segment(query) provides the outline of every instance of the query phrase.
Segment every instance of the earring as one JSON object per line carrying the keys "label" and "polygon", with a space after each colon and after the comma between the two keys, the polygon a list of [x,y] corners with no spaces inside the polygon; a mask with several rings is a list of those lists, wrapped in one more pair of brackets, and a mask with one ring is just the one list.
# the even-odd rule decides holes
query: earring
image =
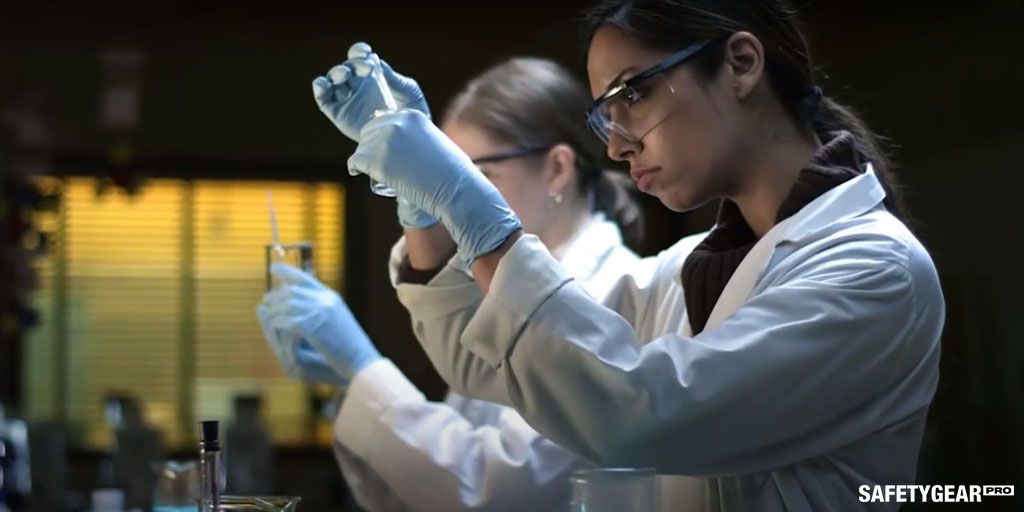
{"label": "earring", "polygon": [[560,205],[562,202],[563,198],[562,194],[554,192],[555,191],[549,191],[549,197],[553,202],[555,206]]}

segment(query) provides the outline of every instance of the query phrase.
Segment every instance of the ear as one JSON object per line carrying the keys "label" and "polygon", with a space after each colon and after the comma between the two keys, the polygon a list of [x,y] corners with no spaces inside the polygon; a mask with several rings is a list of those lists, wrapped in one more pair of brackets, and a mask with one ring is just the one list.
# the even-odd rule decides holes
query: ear
{"label": "ear", "polygon": [[735,94],[738,99],[743,99],[750,95],[761,80],[764,72],[764,49],[758,38],[748,32],[739,32],[732,34],[726,43],[724,59],[725,70],[730,76]]}
{"label": "ear", "polygon": [[575,152],[569,145],[562,143],[553,146],[547,153],[545,166],[548,182],[548,191],[558,194],[567,195],[570,191],[571,185],[576,176]]}

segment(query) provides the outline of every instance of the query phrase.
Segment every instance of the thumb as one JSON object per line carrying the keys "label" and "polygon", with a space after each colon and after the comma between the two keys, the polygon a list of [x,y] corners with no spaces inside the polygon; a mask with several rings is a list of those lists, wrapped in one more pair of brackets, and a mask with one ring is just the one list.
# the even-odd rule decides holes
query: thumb
{"label": "thumb", "polygon": [[346,164],[351,175],[360,174],[370,175],[372,166],[375,159],[370,148],[361,144],[352,155],[348,159]]}
{"label": "thumb", "polygon": [[415,94],[419,89],[417,82],[410,78],[398,73],[385,61],[381,59],[381,69],[389,87],[393,90],[405,94]]}
{"label": "thumb", "polygon": [[416,107],[422,107],[424,113],[429,117],[430,113],[421,88],[416,80],[396,72],[386,61],[381,60],[381,69],[387,83],[395,95],[400,97],[400,100],[408,106],[409,103],[420,103]]}
{"label": "thumb", "polygon": [[323,286],[318,280],[309,273],[302,270],[295,266],[283,263],[271,263],[270,272],[282,282],[288,284],[294,284],[318,288]]}

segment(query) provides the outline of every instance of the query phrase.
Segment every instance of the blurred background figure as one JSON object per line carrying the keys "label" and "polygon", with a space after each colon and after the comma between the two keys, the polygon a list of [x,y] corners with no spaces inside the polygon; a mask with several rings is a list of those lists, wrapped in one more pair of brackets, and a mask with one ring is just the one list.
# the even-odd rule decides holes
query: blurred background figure
{"label": "blurred background figure", "polygon": [[241,395],[234,398],[234,417],[228,428],[226,435],[226,448],[225,452],[227,471],[226,493],[236,495],[272,495],[274,477],[272,440],[261,417],[261,397],[252,395]]}
{"label": "blurred background figure", "polygon": [[5,507],[14,512],[25,510],[32,490],[30,467],[28,429],[24,421],[7,416],[5,408],[0,404],[0,507]]}
{"label": "blurred background figure", "polygon": [[145,422],[140,404],[133,398],[121,396],[110,397],[106,402],[108,418],[115,431],[115,442],[112,457],[112,478],[114,487],[125,490],[125,509],[138,508],[144,510],[151,510],[158,463],[163,459],[164,449],[161,433]]}
{"label": "blurred background figure", "polygon": [[30,425],[29,442],[30,452],[34,454],[31,468],[32,490],[31,500],[32,510],[51,511],[64,509],[66,505],[66,495],[68,480],[68,454],[65,429],[60,424],[44,422]]}

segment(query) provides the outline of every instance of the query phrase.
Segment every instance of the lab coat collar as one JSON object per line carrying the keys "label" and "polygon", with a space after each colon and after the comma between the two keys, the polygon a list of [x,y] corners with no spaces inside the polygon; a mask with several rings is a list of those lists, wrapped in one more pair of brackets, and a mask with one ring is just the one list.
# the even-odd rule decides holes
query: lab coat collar
{"label": "lab coat collar", "polygon": [[603,213],[598,212],[593,214],[572,239],[556,249],[551,251],[564,267],[577,279],[585,282],[593,277],[597,273],[608,254],[623,243],[620,231],[616,224],[607,220]]}
{"label": "lab coat collar", "polygon": [[[756,243],[733,274],[715,305],[705,326],[705,331],[714,329],[746,302],[772,257],[777,246],[785,242],[799,242],[813,237],[826,228],[838,222],[859,216],[877,207],[885,199],[885,193],[870,164],[867,164],[865,173],[837,186],[814,200],[794,215],[777,224]],[[692,335],[692,329],[687,321],[685,328],[688,335]]]}
{"label": "lab coat collar", "polygon": [[764,238],[768,238],[772,231],[781,231],[776,237],[777,243],[788,241],[798,241],[814,235],[821,230],[838,222],[861,215],[873,209],[885,200],[886,194],[871,164],[867,163],[864,173],[836,187],[817,198],[787,220],[777,225]]}

